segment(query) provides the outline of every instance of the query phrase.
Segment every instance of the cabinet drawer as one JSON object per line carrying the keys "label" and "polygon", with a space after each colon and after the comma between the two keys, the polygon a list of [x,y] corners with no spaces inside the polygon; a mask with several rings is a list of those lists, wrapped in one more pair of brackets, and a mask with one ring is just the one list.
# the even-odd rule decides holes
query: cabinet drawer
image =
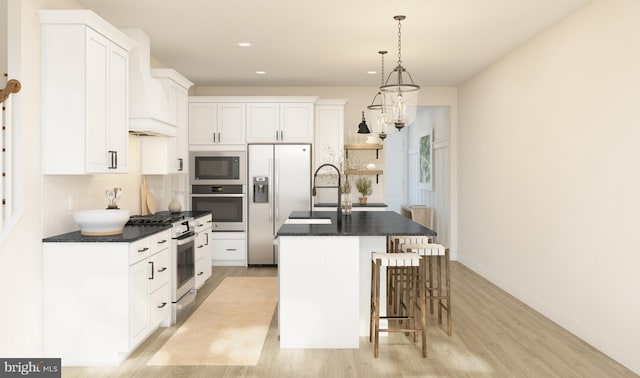
{"label": "cabinet drawer", "polygon": [[162,250],[170,247],[171,235],[169,230],[165,230],[165,231],[155,234],[149,237],[150,241],[150,249],[152,254]]}
{"label": "cabinet drawer", "polygon": [[246,240],[228,239],[222,240],[212,240],[213,246],[213,260],[242,260],[246,259]]}
{"label": "cabinet drawer", "polygon": [[159,287],[156,291],[152,292],[150,296],[150,325],[152,329],[154,328],[170,315],[170,310],[172,305],[171,300],[170,285],[168,282],[163,285]]}
{"label": "cabinet drawer", "polygon": [[150,246],[151,238],[145,238],[134,242],[130,244],[130,266],[148,257],[152,254]]}
{"label": "cabinet drawer", "polygon": [[211,228],[212,224],[212,217],[211,215],[207,215],[207,216],[196,218],[196,224],[195,233],[199,233]]}
{"label": "cabinet drawer", "polygon": [[170,230],[166,230],[134,242],[130,243],[130,266],[164,249],[168,249],[171,243]]}
{"label": "cabinet drawer", "polygon": [[149,264],[152,271],[150,275],[150,292],[154,291],[164,284],[169,282],[171,269],[170,266],[170,252],[168,248],[163,251],[158,253],[150,258]]}

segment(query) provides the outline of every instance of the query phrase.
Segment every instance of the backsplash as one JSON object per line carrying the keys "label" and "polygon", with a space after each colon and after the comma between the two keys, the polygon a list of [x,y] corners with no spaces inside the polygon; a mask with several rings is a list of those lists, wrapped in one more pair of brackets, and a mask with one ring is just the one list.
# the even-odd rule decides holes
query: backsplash
{"label": "backsplash", "polygon": [[[47,237],[78,230],[78,225],[73,221],[72,214],[77,210],[106,208],[105,189],[116,187],[122,188],[122,195],[118,203],[119,208],[129,210],[131,215],[140,214],[140,190],[142,179],[140,172],[140,146],[139,137],[130,134],[129,139],[128,174],[68,175],[43,175],[42,223],[43,237]],[[158,211],[166,210],[175,190],[184,184],[184,175],[151,175],[146,177],[148,186],[156,201]]]}

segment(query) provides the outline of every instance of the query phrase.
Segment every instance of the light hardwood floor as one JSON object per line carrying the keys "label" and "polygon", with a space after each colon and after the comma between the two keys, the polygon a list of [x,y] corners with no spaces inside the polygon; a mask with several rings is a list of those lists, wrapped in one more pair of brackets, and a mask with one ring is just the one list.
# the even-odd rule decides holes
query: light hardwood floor
{"label": "light hardwood floor", "polygon": [[[179,325],[159,329],[119,367],[63,368],[62,377],[469,377],[637,377],[633,373],[457,262],[451,262],[453,335],[449,338],[443,329],[438,327],[433,316],[429,317],[428,344],[428,358],[424,359],[420,357],[420,343],[412,344],[402,335],[381,339],[380,357],[374,360],[372,347],[367,338],[361,338],[359,350],[280,350],[277,336],[277,315],[273,318],[258,365],[254,366],[147,366],[146,362],[177,329]],[[276,268],[214,267],[212,277],[198,294],[198,306],[226,276],[277,276]]]}

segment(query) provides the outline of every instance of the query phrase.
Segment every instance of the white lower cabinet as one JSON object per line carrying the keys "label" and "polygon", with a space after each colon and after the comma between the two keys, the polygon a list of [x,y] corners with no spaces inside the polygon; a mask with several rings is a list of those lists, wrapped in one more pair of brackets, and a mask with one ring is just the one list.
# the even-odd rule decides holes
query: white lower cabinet
{"label": "white lower cabinet", "polygon": [[195,260],[195,281],[196,289],[200,289],[212,274],[212,250],[213,246],[211,238],[212,217],[209,213],[207,216],[196,218]]}
{"label": "white lower cabinet", "polygon": [[247,254],[246,233],[242,232],[212,232],[212,239],[213,249],[212,264],[215,266],[247,266]]}
{"label": "white lower cabinet", "polygon": [[43,308],[44,312],[43,333],[44,352],[46,356],[62,358],[62,364],[68,366],[118,365],[159,326],[169,326],[171,316],[171,299],[170,232],[166,230],[131,243],[117,242],[43,242]]}

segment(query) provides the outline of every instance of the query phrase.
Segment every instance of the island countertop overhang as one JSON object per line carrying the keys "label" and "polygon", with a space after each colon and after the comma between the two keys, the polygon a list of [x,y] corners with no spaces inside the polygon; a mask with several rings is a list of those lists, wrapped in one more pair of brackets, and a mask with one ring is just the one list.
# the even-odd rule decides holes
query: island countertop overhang
{"label": "island countertop overhang", "polygon": [[436,232],[417,223],[393,211],[372,211],[354,212],[347,216],[343,215],[341,227],[339,229],[336,221],[337,213],[332,211],[293,211],[288,218],[297,219],[330,218],[333,222],[330,224],[284,224],[278,231],[276,236],[381,236],[408,235],[437,236]]}

